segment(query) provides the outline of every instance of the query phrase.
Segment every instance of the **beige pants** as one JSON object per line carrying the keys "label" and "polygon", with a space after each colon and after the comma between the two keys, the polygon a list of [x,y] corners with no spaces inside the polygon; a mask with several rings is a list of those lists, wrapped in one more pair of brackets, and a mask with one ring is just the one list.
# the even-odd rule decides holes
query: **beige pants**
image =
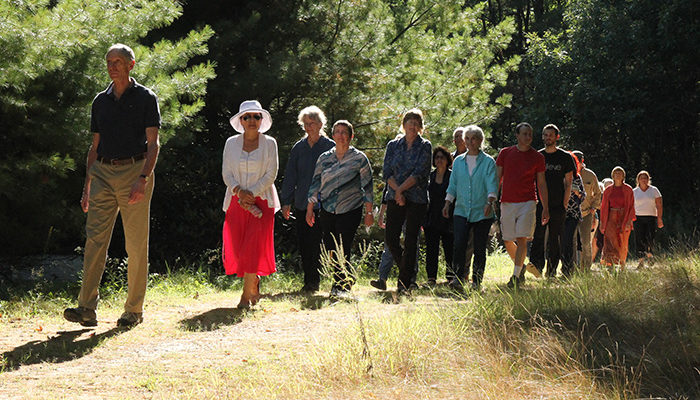
{"label": "beige pants", "polygon": [[148,274],[148,244],[150,213],[150,203],[153,191],[155,174],[148,179],[144,200],[130,206],[128,202],[131,186],[140,176],[145,160],[128,165],[109,165],[96,161],[90,169],[91,181],[89,205],[86,226],[86,240],[84,258],[83,280],[78,301],[80,306],[91,309],[96,309],[99,297],[99,286],[105,267],[108,249],[117,215],[120,212],[124,229],[126,251],[128,256],[128,293],[124,311],[142,313]]}

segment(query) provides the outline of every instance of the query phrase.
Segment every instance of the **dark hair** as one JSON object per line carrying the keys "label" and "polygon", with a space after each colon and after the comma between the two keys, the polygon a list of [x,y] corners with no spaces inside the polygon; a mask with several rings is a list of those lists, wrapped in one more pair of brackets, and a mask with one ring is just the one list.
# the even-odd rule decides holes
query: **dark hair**
{"label": "dark hair", "polygon": [[352,125],[349,121],[345,120],[339,120],[334,123],[332,127],[331,132],[332,133],[337,125],[342,125],[348,128],[348,130],[350,134],[351,139],[354,135],[354,129]]}
{"label": "dark hair", "polygon": [[451,167],[453,162],[453,158],[451,154],[446,147],[442,146],[438,146],[434,148],[432,158],[432,163],[433,167],[436,167],[435,158],[438,153],[442,152],[444,155],[447,161],[447,168]]}
{"label": "dark hair", "polygon": [[552,124],[547,124],[542,130],[543,134],[545,130],[554,130],[557,136],[559,136],[560,135],[560,131],[558,127],[556,125]]}
{"label": "dark hair", "polygon": [[530,128],[528,129],[532,130],[532,126],[528,123],[526,122],[522,122],[518,124],[515,129],[515,133],[518,134],[520,133],[521,128],[525,127],[526,128]]}

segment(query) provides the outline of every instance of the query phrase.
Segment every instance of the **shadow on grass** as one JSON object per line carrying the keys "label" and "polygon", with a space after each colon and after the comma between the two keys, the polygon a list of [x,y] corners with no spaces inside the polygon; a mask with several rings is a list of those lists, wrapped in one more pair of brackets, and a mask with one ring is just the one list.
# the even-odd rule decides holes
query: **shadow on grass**
{"label": "shadow on grass", "polygon": [[180,329],[188,331],[212,331],[224,326],[236,325],[241,322],[247,313],[254,312],[253,310],[249,310],[234,308],[216,308],[190,318],[184,319],[179,322]]}
{"label": "shadow on grass", "polygon": [[0,355],[0,372],[15,370],[22,366],[43,363],[59,363],[76,359],[89,354],[106,339],[117,335],[126,331],[126,329],[116,327],[101,333],[88,335],[87,339],[77,340],[81,335],[95,330],[86,328],[70,331],[59,331],[56,336],[43,341],[36,340],[17,347]]}
{"label": "shadow on grass", "polygon": [[[665,271],[661,276],[651,275],[627,287],[619,284],[615,286],[613,279],[597,281],[600,286],[590,291],[591,298],[577,298],[582,293],[576,290],[580,283],[543,287],[533,290],[520,291],[514,317],[535,325],[541,320],[548,326],[556,327],[576,344],[572,349],[572,354],[578,353],[577,358],[599,375],[599,379],[614,386],[624,383],[630,392],[625,395],[639,397],[659,397],[678,399],[700,399],[700,289],[685,275]],[[532,310],[536,310],[537,319],[530,318]]]}

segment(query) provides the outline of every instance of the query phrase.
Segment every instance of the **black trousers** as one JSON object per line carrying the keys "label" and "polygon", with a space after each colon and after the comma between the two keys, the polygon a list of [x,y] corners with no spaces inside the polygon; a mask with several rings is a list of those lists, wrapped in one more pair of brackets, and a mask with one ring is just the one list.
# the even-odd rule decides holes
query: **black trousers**
{"label": "black trousers", "polygon": [[638,257],[642,258],[646,256],[646,253],[652,253],[657,226],[657,216],[636,216],[636,221],[634,221],[634,228],[636,240],[636,249]]}
{"label": "black trousers", "polygon": [[426,268],[426,274],[428,279],[437,280],[440,241],[442,245],[445,256],[446,266],[446,275],[449,279],[450,273],[453,269],[452,265],[453,253],[453,234],[445,227],[440,228],[434,227],[424,227],[424,231],[426,248],[426,254],[425,258]]}
{"label": "black trousers", "polygon": [[466,218],[456,215],[454,217],[454,268],[457,277],[464,282],[468,282],[469,268],[469,261],[471,254],[467,251],[469,243],[473,243],[473,248],[472,252],[474,257],[472,277],[472,282],[478,285],[482,283],[486,262],[486,249],[488,241],[488,235],[491,227],[494,220],[491,218],[474,222],[469,222]]}
{"label": "black trousers", "polygon": [[[346,267],[349,267],[349,263],[354,237],[363,215],[362,210],[362,206],[356,209],[342,214],[334,214],[321,209],[320,217],[323,239],[323,244],[328,251],[332,251],[337,258],[336,243],[342,244],[342,249],[345,257]],[[336,264],[334,274],[334,285],[348,291],[354,282],[354,277],[347,275],[347,270]]]}
{"label": "black trousers", "polygon": [[[541,223],[542,211],[541,203],[538,203],[536,214],[536,227],[531,247],[530,260],[540,271],[543,271],[545,266],[545,249],[546,253],[547,268],[546,275],[552,277],[556,275],[557,270],[561,256],[560,243],[560,239],[564,224],[566,212],[563,207],[550,208],[549,212],[550,216],[549,222],[544,227]],[[545,236],[548,237],[545,244]]]}
{"label": "black trousers", "polygon": [[576,249],[578,245],[576,237],[576,233],[580,222],[576,219],[567,217],[565,220],[563,233],[561,237],[562,253],[562,274],[569,276],[577,269],[574,260],[574,249]]}
{"label": "black trousers", "polygon": [[[399,270],[398,283],[398,289],[408,289],[412,283],[415,283],[416,269],[416,254],[419,229],[427,211],[427,204],[415,203],[409,201],[403,206],[399,206],[393,199],[387,202],[385,241]],[[406,223],[404,241],[404,246],[402,246],[400,238],[404,222]]]}
{"label": "black trousers", "polygon": [[[307,223],[305,217],[307,210],[295,209],[298,247],[301,257],[304,274],[304,287],[318,289],[320,282],[320,251],[322,232],[320,222],[311,227]],[[316,221],[320,221],[320,214],[319,210],[314,210]]]}

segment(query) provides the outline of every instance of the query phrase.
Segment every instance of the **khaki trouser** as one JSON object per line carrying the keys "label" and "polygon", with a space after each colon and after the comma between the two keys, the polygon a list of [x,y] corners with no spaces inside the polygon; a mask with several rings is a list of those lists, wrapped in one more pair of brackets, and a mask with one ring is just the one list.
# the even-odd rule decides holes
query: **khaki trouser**
{"label": "khaki trouser", "polygon": [[90,309],[96,309],[99,297],[99,286],[105,267],[108,249],[117,215],[120,212],[124,229],[126,250],[128,257],[128,293],[124,310],[128,312],[142,312],[148,276],[148,244],[150,213],[150,203],[153,191],[155,174],[148,179],[144,199],[137,204],[129,205],[128,200],[132,185],[140,176],[145,160],[128,165],[109,165],[96,161],[89,171],[91,179],[89,206],[86,225],[86,240],[84,258],[83,280],[78,301],[80,306]]}
{"label": "khaki trouser", "polygon": [[583,271],[590,271],[592,262],[592,246],[591,237],[592,233],[591,230],[593,221],[595,217],[595,210],[594,210],[584,217],[579,226],[580,237],[582,246],[582,251],[581,255],[582,259],[580,264]]}

